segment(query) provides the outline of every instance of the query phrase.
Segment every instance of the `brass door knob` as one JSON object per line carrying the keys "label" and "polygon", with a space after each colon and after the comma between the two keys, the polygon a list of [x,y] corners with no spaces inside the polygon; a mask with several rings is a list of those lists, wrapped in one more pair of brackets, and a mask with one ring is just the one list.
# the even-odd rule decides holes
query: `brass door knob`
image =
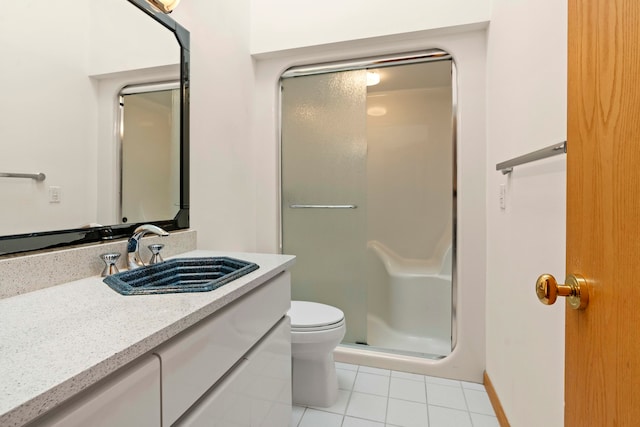
{"label": "brass door knob", "polygon": [[568,297],[568,301],[571,308],[576,309],[585,309],[589,301],[589,288],[587,282],[582,276],[570,274],[566,277],[565,284],[558,284],[555,278],[551,275],[547,274],[543,274],[537,279],[536,286],[536,293],[540,302],[546,305],[554,304],[558,296]]}

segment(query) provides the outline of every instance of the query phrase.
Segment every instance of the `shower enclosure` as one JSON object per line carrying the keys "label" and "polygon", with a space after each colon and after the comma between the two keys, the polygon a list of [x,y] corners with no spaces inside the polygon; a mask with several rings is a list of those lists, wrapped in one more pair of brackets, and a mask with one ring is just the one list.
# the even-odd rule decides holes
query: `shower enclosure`
{"label": "shower enclosure", "polygon": [[120,140],[120,199],[118,216],[119,222],[128,223],[148,222],[149,219],[174,218],[180,209],[180,83],[176,81],[125,86],[119,93],[120,112],[118,125]]}
{"label": "shower enclosure", "polygon": [[345,313],[347,330],[343,345],[438,359],[447,356],[454,346],[455,244],[455,69],[449,54],[434,50],[415,54],[345,63],[290,69],[281,77],[281,208],[282,252],[298,256],[292,272],[292,299],[320,302],[338,307]]}

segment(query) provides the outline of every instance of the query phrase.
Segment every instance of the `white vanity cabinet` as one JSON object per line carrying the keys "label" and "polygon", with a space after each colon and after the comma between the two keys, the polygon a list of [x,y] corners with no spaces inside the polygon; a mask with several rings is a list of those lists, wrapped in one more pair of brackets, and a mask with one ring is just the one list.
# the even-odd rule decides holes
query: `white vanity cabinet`
{"label": "white vanity cabinet", "polygon": [[156,355],[149,355],[143,357],[132,365],[113,374],[109,377],[33,423],[29,427],[105,427],[120,426],[157,427],[161,425],[160,362]]}
{"label": "white vanity cabinet", "polygon": [[[149,336],[163,329],[179,328],[179,332],[168,339],[148,347],[138,358],[95,383],[89,382],[83,391],[66,399],[55,408],[37,418],[26,411],[21,419],[8,412],[0,413],[0,425],[39,427],[162,427],[177,426],[254,427],[281,427],[289,424],[291,411],[291,360],[290,321],[286,314],[290,306],[291,274],[282,270],[282,258],[270,258],[284,255],[247,255],[268,266],[262,272],[270,279],[250,278],[227,285],[226,292],[198,295],[129,298],[105,293],[106,306],[112,307],[122,302],[124,310],[103,315],[97,323],[92,317],[84,323],[74,320],[73,326],[88,327],[79,334],[100,336],[100,327],[110,330],[120,328],[117,340],[104,351],[107,357],[127,351],[140,342],[139,328],[129,344],[119,344],[129,336],[120,326],[133,319],[148,327]],[[70,355],[61,350],[51,362],[68,369]],[[77,371],[85,374],[106,358],[95,358]],[[190,319],[190,326],[180,325],[185,309],[200,320]],[[75,338],[62,328],[59,332],[66,344]],[[210,312],[210,303],[220,307],[203,318],[198,310]],[[159,310],[146,321],[144,316],[151,306]],[[0,391],[6,388],[7,369],[0,379]],[[102,303],[97,301],[95,309],[82,308],[81,312],[94,313]],[[83,352],[78,350],[87,360],[94,356],[92,351]],[[51,333],[48,324],[41,327],[42,333]],[[50,399],[55,402],[55,389],[49,389]],[[15,375],[12,384],[19,384],[20,376]],[[8,350],[0,345],[0,355]],[[243,286],[251,286],[251,290],[243,291]],[[77,286],[93,282],[88,279]],[[58,373],[51,369],[51,376]],[[42,401],[40,407],[49,402]]]}
{"label": "white vanity cabinet", "polygon": [[[161,359],[162,369],[162,417],[164,426],[178,425],[189,426],[269,426],[280,427],[289,423],[291,405],[290,330],[288,318],[284,317],[290,305],[290,273],[284,272],[171,340],[154,351]],[[269,415],[274,417],[273,422],[266,423]],[[238,415],[239,420],[230,421],[232,416]]]}
{"label": "white vanity cabinet", "polygon": [[[287,271],[295,262],[295,256],[276,254],[240,253],[195,250],[178,255],[185,258],[202,257],[229,257],[255,263],[260,268],[210,292],[131,296],[124,296],[110,290],[99,276],[92,276],[0,300],[0,427],[65,426],[169,427],[173,425],[248,426],[286,427],[290,421],[291,396],[290,333],[286,314],[290,307],[291,278]],[[243,408],[243,423],[235,423],[230,416],[236,412],[222,410],[230,407]],[[39,307],[38,316],[24,316]]]}

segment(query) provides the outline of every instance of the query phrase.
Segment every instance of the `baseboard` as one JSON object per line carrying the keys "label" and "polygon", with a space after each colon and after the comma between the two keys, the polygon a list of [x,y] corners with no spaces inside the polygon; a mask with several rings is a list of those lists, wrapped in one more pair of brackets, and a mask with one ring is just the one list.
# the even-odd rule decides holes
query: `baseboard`
{"label": "baseboard", "polygon": [[484,373],[484,385],[494,410],[499,423],[501,427],[510,427],[509,422],[503,409],[497,394],[489,377],[486,371]]}

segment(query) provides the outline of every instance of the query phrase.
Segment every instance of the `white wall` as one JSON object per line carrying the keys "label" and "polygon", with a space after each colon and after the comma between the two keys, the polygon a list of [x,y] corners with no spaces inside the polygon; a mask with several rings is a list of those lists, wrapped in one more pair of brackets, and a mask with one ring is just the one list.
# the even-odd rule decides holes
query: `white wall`
{"label": "white wall", "polygon": [[[0,107],[0,172],[33,173],[43,172],[47,177],[43,183],[28,179],[0,178],[0,198],[4,207],[0,227],[0,235],[78,227],[96,218],[95,173],[95,126],[97,110],[93,100],[93,86],[87,76],[85,58],[89,48],[88,31],[89,4],[66,0],[56,5],[66,12],[52,19],[52,14],[37,1],[26,0],[6,3],[0,22],[0,56],[3,62],[0,72],[0,79],[3,83]],[[48,186],[61,186],[61,203],[49,203]],[[74,126],[68,125],[72,117]]]}
{"label": "white wall", "polygon": [[190,188],[191,208],[190,213],[191,227],[198,231],[198,248],[251,251],[256,249],[255,192],[256,179],[255,170],[255,153],[250,136],[253,88],[253,66],[249,51],[249,0],[220,1],[202,0],[183,1],[171,16],[191,32],[191,175]]}
{"label": "white wall", "polygon": [[337,42],[408,33],[425,30],[472,24],[489,21],[490,0],[399,0],[392,2],[385,0],[352,1],[334,0],[327,0],[320,2],[302,2],[295,0],[251,0],[251,53],[255,55],[265,53]]}
{"label": "white wall", "polygon": [[164,66],[179,63],[180,53],[180,47],[174,34],[151,18],[144,12],[125,0],[102,0],[98,2],[90,2],[90,23],[91,49],[88,53],[88,74],[92,76],[130,70],[142,70],[146,68]]}
{"label": "white wall", "polygon": [[[562,426],[564,391],[564,301],[558,301],[555,306],[547,307],[539,303],[534,293],[535,279],[542,273],[553,273],[559,281],[565,277],[565,155],[516,168],[510,177],[494,171],[497,163],[566,139],[566,59],[567,5],[565,0],[494,0],[488,39],[488,167],[487,207],[488,223],[487,269],[487,370],[512,426]],[[507,210],[499,209],[498,193],[500,184],[507,185]]]}

